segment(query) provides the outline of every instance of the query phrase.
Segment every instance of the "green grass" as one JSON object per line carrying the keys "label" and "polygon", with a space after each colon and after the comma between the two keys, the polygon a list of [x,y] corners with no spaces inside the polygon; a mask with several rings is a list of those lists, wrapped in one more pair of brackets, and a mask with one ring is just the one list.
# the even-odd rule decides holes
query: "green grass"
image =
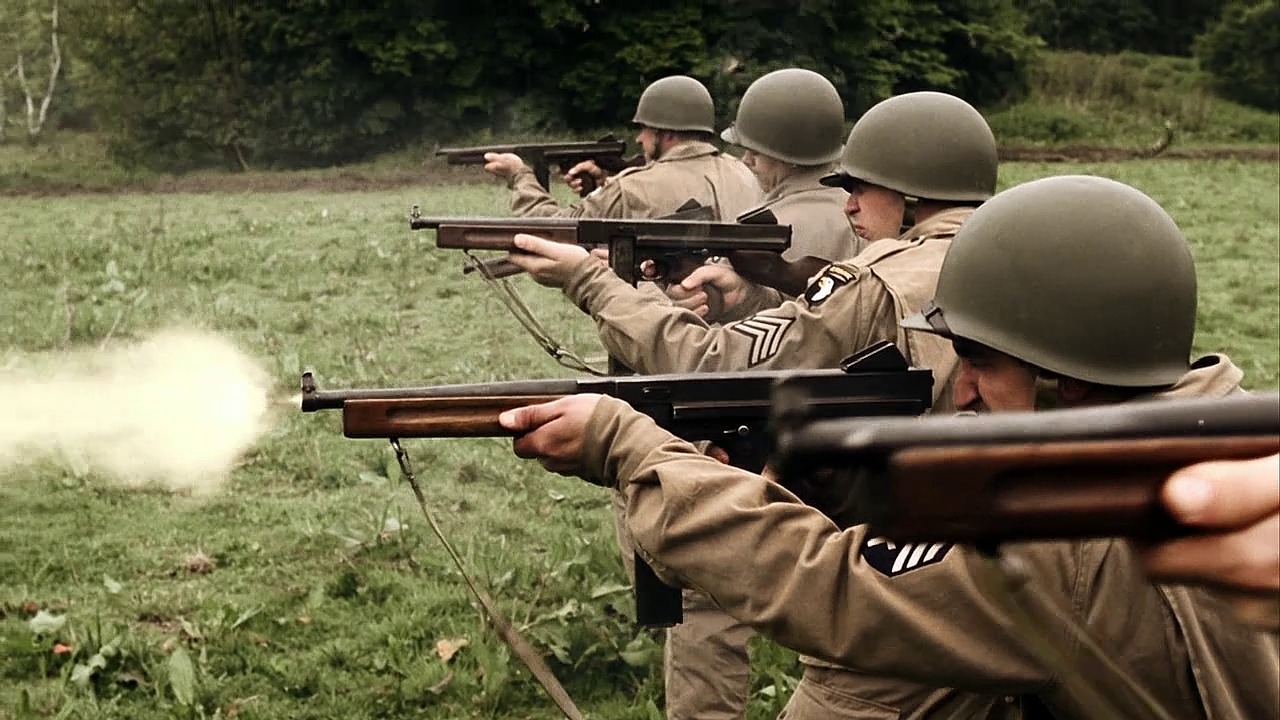
{"label": "green grass", "polygon": [[[343,439],[337,416],[282,411],[279,423],[236,469],[223,491],[206,499],[120,488],[64,462],[46,459],[3,469],[0,484],[0,718],[555,718],[556,710],[482,621],[446,556],[424,524],[384,442]],[[459,275],[460,256],[433,249],[429,234],[407,231],[404,212],[415,202],[428,214],[503,213],[506,193],[492,184],[354,193],[305,192],[0,198],[0,266],[7,268],[0,303],[10,321],[0,328],[6,368],[33,353],[57,353],[178,324],[222,332],[264,363],[283,399],[293,392],[302,369],[313,366],[324,387],[401,385],[569,375],[542,353],[475,278]],[[549,659],[577,702],[594,718],[661,718],[660,646],[632,628],[604,491],[513,458],[504,439],[422,440],[408,444],[430,503],[470,567]],[[1225,350],[1246,370],[1249,388],[1276,389],[1280,314],[1278,169],[1265,163],[1160,161],[1099,166],[1009,165],[1001,175],[1005,185],[1065,170],[1103,174],[1137,185],[1167,206],[1194,244],[1201,277],[1200,350]],[[583,354],[600,352],[590,323],[558,295],[522,279],[519,286],[545,323]],[[798,672],[791,653],[761,644],[752,719],[773,718]],[[461,638],[470,642],[448,663],[436,656],[436,642]],[[40,610],[65,620],[61,628],[36,634],[31,622]],[[56,641],[75,649],[58,656]]]}

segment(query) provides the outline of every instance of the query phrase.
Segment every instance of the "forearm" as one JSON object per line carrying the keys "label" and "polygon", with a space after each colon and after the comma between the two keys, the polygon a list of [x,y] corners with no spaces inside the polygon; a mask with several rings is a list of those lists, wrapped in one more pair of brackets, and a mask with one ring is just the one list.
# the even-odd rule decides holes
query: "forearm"
{"label": "forearm", "polygon": [[787,300],[792,298],[775,289],[746,281],[742,299],[737,304],[730,308],[719,318],[709,318],[710,321],[725,324],[745,319],[765,310],[777,307]]}
{"label": "forearm", "polygon": [[693,312],[674,306],[660,293],[643,292],[631,286],[602,264],[584,262],[575,268],[564,288],[565,295],[594,320],[602,343],[610,354],[641,374],[718,370],[716,358],[708,353],[721,333],[719,329],[710,327]]}
{"label": "forearm", "polygon": [[594,192],[568,206],[560,206],[547,190],[538,183],[531,170],[526,168],[518,173],[511,181],[513,214],[525,217],[535,216],[577,218],[615,218],[630,217],[623,205],[623,190],[617,183],[607,181]]}
{"label": "forearm", "polygon": [[[841,532],[826,518],[780,486],[702,455],[620,401],[603,401],[592,418],[593,436],[587,443],[591,475],[615,479],[626,498],[628,527],[642,553],[664,580],[705,592],[730,614],[787,647],[863,671],[934,681],[946,676],[949,684],[997,684],[1010,691],[1034,688],[1048,679],[990,610],[963,581],[964,563],[953,556],[947,569],[929,568],[953,585],[914,579],[904,583],[880,576],[859,557],[866,530],[859,528]],[[953,623],[946,618],[954,606],[964,614]],[[882,641],[888,632],[895,640],[887,647]],[[942,588],[955,586],[950,597]]]}
{"label": "forearm", "polygon": [[514,215],[522,217],[576,217],[579,213],[573,213],[574,207],[565,208],[560,206],[546,189],[539,184],[532,170],[526,167],[518,171],[510,180],[508,184],[512,191],[511,210]]}

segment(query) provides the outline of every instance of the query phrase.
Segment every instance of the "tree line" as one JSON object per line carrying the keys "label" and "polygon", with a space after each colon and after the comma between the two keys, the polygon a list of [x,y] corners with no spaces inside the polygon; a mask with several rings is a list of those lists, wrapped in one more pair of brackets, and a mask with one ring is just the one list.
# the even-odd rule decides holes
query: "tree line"
{"label": "tree line", "polygon": [[[638,95],[648,83],[666,74],[691,74],[707,83],[725,123],[746,85],[767,71],[786,66],[810,67],[834,81],[852,117],[891,94],[921,89],[945,90],[986,108],[1015,101],[1025,93],[1028,68],[1042,46],[1109,52],[1120,49],[1198,56],[1208,71],[1222,74],[1226,95],[1274,109],[1277,105],[1276,32],[1279,0],[949,0],[931,4],[882,0],[731,0],[624,3],[613,0],[443,0],[348,3],[320,0],[81,0],[61,7],[63,83],[56,90],[61,121],[94,125],[104,133],[117,160],[177,169],[224,163],[234,167],[295,167],[352,161],[423,138],[446,139],[487,129],[500,134],[587,133],[628,123]],[[45,19],[57,0],[0,0],[0,21],[26,70],[52,71]],[[0,130],[5,106],[30,104],[32,92],[0,79]],[[14,59],[0,54],[0,70]]]}

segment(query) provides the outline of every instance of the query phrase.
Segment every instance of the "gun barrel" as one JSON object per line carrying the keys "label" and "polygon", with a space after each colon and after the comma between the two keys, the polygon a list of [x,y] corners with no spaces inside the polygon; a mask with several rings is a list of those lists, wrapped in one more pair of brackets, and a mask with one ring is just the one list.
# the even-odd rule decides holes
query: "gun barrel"
{"label": "gun barrel", "polygon": [[602,141],[595,142],[549,144],[536,146],[537,150],[547,162],[559,164],[579,161],[596,157],[620,156],[626,151],[625,141]]}
{"label": "gun barrel", "polygon": [[311,373],[303,374],[301,406],[303,412],[336,409],[343,409],[348,401],[359,400],[396,400],[420,398],[530,397],[573,394],[580,391],[580,382],[573,379],[522,380],[467,384],[452,384],[418,387],[388,388],[372,388],[324,391],[316,388]]}
{"label": "gun barrel", "polygon": [[564,162],[570,159],[583,159],[596,155],[621,155],[626,149],[626,142],[608,138],[597,141],[575,141],[544,143],[527,143],[441,148],[436,151],[436,156],[446,156],[449,164],[480,164],[484,162],[483,156],[487,153],[512,153],[522,156],[533,154],[539,155],[548,162]]}
{"label": "gun barrel", "polygon": [[442,226],[451,226],[503,230],[514,229],[518,232],[530,232],[535,233],[541,230],[558,230],[577,227],[579,221],[567,218],[538,217],[532,218],[506,217],[427,216],[426,216],[410,214],[410,229],[438,229]]}
{"label": "gun barrel", "polygon": [[491,145],[489,146],[455,147],[451,148],[441,148],[437,150],[436,155],[445,157],[448,165],[472,165],[485,163],[484,156],[488,152],[503,153],[518,152],[519,146],[515,145]]}

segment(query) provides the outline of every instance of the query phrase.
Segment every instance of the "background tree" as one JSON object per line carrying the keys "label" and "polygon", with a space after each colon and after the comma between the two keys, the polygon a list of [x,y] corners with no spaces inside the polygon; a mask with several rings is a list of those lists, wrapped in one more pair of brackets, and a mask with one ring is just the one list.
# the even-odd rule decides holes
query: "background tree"
{"label": "background tree", "polygon": [[672,73],[692,74],[712,86],[723,122],[749,81],[779,66],[805,66],[831,78],[848,102],[851,116],[895,92],[927,88],[952,91],[980,104],[1014,99],[1025,86],[1025,70],[1038,42],[1025,34],[1025,16],[1008,0],[955,0],[932,7],[901,0],[866,0],[854,12],[841,0],[710,0],[700,4],[669,0],[639,6],[595,0],[472,0],[468,2],[385,0],[374,5],[313,0],[170,0],[83,0],[75,5],[76,83],[95,112],[117,158],[153,163],[161,157],[170,168],[221,162],[238,168],[319,165],[355,160],[419,137],[438,138],[486,127],[502,134],[586,132],[628,124],[638,95],[649,82]]}
{"label": "background tree", "polygon": [[39,2],[35,0],[1,0],[0,8],[0,70],[0,141],[5,141],[8,121],[7,105],[12,91],[24,108],[25,132],[29,143],[36,143],[45,128],[58,85],[63,61],[60,32],[58,0]]}
{"label": "background tree", "polygon": [[1192,54],[1193,40],[1219,15],[1225,0],[1016,0],[1016,6],[1028,15],[1028,29],[1043,38],[1050,48],[1102,53],[1111,53],[1127,50],[1145,53],[1188,56]]}
{"label": "background tree", "polygon": [[1280,0],[1234,0],[1225,6],[1221,18],[1195,43],[1196,54],[1203,69],[1211,74],[1215,86],[1222,95],[1242,103],[1271,111],[1280,110]]}

